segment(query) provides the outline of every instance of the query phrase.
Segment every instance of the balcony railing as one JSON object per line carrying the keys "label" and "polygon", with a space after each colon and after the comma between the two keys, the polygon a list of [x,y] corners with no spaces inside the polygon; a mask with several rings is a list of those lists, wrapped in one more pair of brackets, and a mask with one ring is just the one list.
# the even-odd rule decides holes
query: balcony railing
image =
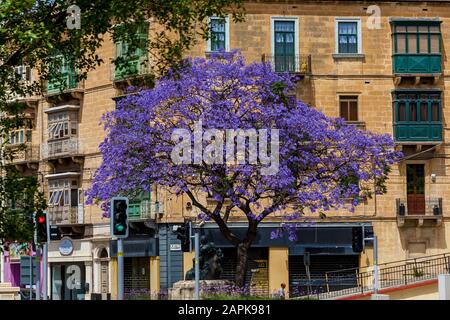
{"label": "balcony railing", "polygon": [[418,74],[440,74],[442,71],[441,62],[442,58],[441,54],[393,54],[393,68],[394,74],[409,74],[413,75]]}
{"label": "balcony railing", "polygon": [[[7,147],[11,148],[14,155],[13,159],[13,163],[30,162],[38,162],[39,160],[39,146],[35,145],[27,144],[25,144],[25,149],[23,149],[17,145],[12,145]],[[17,148],[16,152],[13,148]]]}
{"label": "balcony railing", "polygon": [[79,142],[77,138],[70,138],[70,139],[51,141],[45,142],[47,143],[42,144],[41,149],[41,153],[42,159],[46,159],[55,157],[68,156],[74,156],[80,154]]}
{"label": "balcony railing", "polygon": [[47,81],[47,93],[48,95],[52,95],[60,93],[65,91],[78,89],[80,90],[84,89],[84,80],[78,81],[78,76],[74,73],[70,72],[63,75],[62,79],[58,79],[54,80],[51,79]]}
{"label": "balcony railing", "polygon": [[436,122],[400,122],[394,123],[394,127],[395,137],[396,142],[438,142],[442,141],[442,122],[438,121]]}
{"label": "balcony railing", "polygon": [[413,195],[415,196],[410,196],[406,199],[396,199],[396,207],[397,215],[401,217],[404,216],[419,216],[423,215],[428,216],[442,216],[442,198],[426,198],[419,195]]}
{"label": "balcony railing", "polygon": [[287,72],[287,73],[303,75],[307,75],[311,74],[311,55],[268,55],[262,54],[262,62],[269,63],[272,67],[275,72],[283,73]]}
{"label": "balcony railing", "polygon": [[152,202],[145,200],[138,203],[129,203],[128,210],[129,208],[129,217],[130,221],[143,220],[156,220],[156,218],[164,212],[164,208],[163,203],[159,202]]}
{"label": "balcony railing", "polygon": [[139,76],[149,74],[150,72],[149,61],[142,57],[142,58],[134,60],[127,62],[127,65],[122,67],[118,67],[112,63],[111,68],[111,81],[121,81],[125,80]]}
{"label": "balcony railing", "polygon": [[48,208],[50,224],[55,225],[78,224],[84,224],[84,206],[80,205],[75,207],[69,206],[51,206]]}

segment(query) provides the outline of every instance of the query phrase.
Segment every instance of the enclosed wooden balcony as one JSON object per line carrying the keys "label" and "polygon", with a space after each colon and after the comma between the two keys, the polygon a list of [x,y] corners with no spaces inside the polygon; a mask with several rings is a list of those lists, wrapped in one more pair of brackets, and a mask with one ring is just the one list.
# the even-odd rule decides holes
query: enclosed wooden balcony
{"label": "enclosed wooden balcony", "polygon": [[413,195],[408,195],[407,198],[400,199],[396,199],[397,223],[399,227],[414,226],[422,227],[423,226],[441,226],[443,214],[442,198],[426,198],[425,195],[415,194]]}
{"label": "enclosed wooden balcony", "polygon": [[164,209],[163,203],[157,202],[152,202],[149,200],[144,200],[139,202],[130,202],[128,207],[129,217],[129,221],[151,220],[155,220],[163,215]]}

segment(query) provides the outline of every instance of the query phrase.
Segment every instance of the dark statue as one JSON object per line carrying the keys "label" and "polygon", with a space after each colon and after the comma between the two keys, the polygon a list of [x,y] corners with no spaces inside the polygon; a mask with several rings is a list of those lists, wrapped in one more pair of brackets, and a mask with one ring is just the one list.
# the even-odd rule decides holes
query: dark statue
{"label": "dark statue", "polygon": [[[221,249],[217,248],[213,242],[209,242],[205,236],[202,236],[200,240],[199,261],[200,276],[200,280],[216,280],[220,278],[222,271],[221,262],[223,258],[223,254]],[[193,262],[194,267],[186,273],[185,280],[195,280],[195,259],[194,257]]]}

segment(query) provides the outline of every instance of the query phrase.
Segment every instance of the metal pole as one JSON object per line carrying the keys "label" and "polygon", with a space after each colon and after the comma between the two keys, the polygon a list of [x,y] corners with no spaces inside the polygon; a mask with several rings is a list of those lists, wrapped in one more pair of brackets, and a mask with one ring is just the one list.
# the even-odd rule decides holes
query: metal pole
{"label": "metal pole", "polygon": [[30,268],[30,285],[29,296],[29,300],[32,300],[32,296],[33,282],[33,259],[32,261],[33,257],[31,256],[29,256]]}
{"label": "metal pole", "polygon": [[194,237],[195,245],[195,296],[195,300],[199,300],[200,296],[200,279],[199,260],[199,235],[198,230],[195,234],[195,239]]}
{"label": "metal pole", "polygon": [[117,253],[118,265],[118,300],[124,300],[124,268],[123,247],[123,240],[119,238],[117,241],[118,249]]}
{"label": "metal pole", "polygon": [[43,300],[47,300],[48,298],[48,243],[44,243],[43,250],[43,270],[44,268],[43,275]]}
{"label": "metal pole", "polygon": [[377,237],[378,236],[374,235],[374,294],[378,294],[379,279],[378,260],[378,244]]}
{"label": "metal pole", "polygon": [[36,243],[36,255],[35,259],[36,265],[36,278],[37,276],[36,283],[36,300],[40,300],[40,294],[41,288],[40,275],[41,267],[40,269],[41,254],[41,250]]}

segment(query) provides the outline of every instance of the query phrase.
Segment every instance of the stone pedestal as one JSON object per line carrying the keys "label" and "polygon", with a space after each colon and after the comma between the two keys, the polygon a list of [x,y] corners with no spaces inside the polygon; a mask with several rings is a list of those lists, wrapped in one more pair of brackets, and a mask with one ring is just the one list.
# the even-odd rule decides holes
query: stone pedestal
{"label": "stone pedestal", "polygon": [[20,300],[20,296],[19,291],[20,293],[20,288],[18,287],[12,287],[10,283],[0,283],[0,300]]}
{"label": "stone pedestal", "polygon": [[[191,280],[184,280],[175,283],[171,289],[169,289],[169,300],[194,300],[195,292],[195,281]],[[202,295],[203,289],[212,288],[217,288],[221,286],[225,286],[233,284],[227,280],[200,280],[200,296]]]}

